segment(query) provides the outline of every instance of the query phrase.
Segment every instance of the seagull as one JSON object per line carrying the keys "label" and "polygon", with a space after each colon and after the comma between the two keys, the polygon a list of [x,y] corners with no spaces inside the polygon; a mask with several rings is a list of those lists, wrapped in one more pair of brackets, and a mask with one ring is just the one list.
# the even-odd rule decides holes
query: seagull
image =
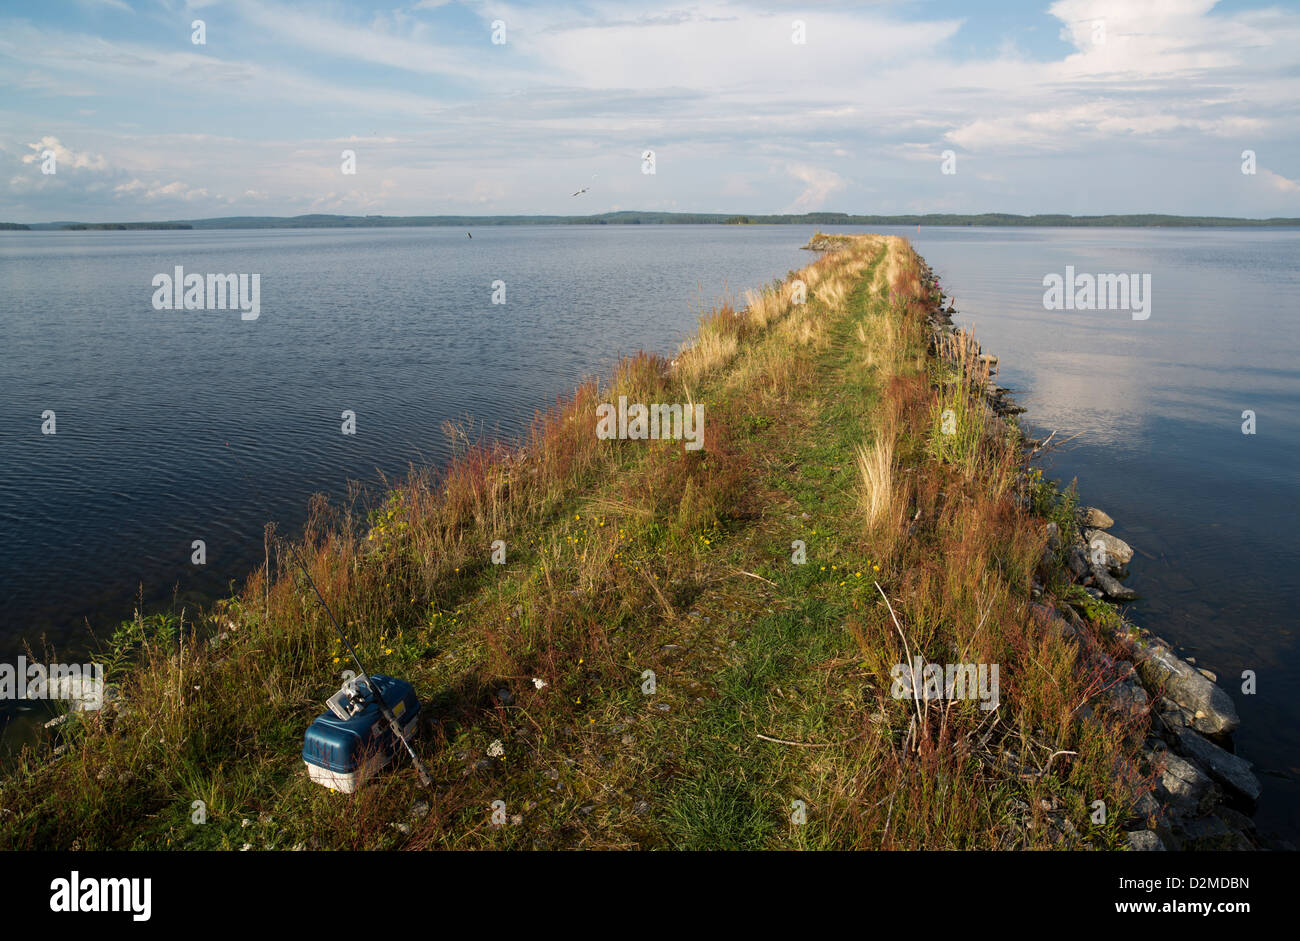
{"label": "seagull", "polygon": [[472,234],[468,232],[467,233],[467,238],[472,239]]}
{"label": "seagull", "polygon": [[570,195],[573,197],[579,196],[587,192],[589,188],[584,186],[583,188],[576,192]]}

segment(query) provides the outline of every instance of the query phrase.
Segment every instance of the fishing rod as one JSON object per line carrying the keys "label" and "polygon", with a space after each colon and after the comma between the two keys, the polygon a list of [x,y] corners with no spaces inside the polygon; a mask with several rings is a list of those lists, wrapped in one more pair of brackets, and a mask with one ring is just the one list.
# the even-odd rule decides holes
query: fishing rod
{"label": "fishing rod", "polygon": [[[419,776],[421,785],[426,787],[432,783],[425,767],[413,749],[391,709],[388,705],[378,684],[371,680],[370,675],[364,668],[356,651],[328,605],[293,543],[288,540],[283,540],[313,591],[320,605],[325,611],[339,638],[351,657],[361,677],[365,678],[380,707],[381,713],[391,730],[407,751]],[[258,499],[269,512],[269,507],[255,483],[246,471],[237,453],[226,440],[225,446],[233,456],[240,471]]]}

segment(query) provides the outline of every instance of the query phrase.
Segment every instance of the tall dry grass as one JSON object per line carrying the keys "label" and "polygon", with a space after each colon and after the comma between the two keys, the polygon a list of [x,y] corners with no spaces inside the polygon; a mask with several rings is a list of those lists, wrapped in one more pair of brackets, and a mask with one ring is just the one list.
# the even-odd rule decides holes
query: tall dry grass
{"label": "tall dry grass", "polygon": [[859,507],[864,517],[869,533],[874,532],[890,519],[894,501],[894,449],[892,441],[878,436],[870,446],[858,445],[856,449],[856,464],[859,475]]}

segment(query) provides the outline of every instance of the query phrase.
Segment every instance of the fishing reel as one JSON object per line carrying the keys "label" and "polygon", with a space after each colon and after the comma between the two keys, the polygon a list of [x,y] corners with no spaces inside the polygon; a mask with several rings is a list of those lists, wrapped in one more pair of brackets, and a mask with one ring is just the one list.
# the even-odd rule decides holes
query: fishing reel
{"label": "fishing reel", "polygon": [[368,677],[364,674],[347,678],[341,688],[326,701],[326,705],[334,715],[343,720],[347,720],[365,709],[372,695]]}

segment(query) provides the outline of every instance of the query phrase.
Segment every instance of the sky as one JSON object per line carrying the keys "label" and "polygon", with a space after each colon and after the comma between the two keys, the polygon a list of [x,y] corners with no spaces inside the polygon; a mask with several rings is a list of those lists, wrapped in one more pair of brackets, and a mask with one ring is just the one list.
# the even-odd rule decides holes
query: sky
{"label": "sky", "polygon": [[7,0],[0,9],[0,221],[141,221],[239,215],[356,214],[580,214],[627,210],[751,213],[834,211],[869,214],[929,212],[1116,213],[1300,217],[1300,3],[1195,0],[801,2],[655,0],[547,3],[437,0],[407,3],[136,0]]}

